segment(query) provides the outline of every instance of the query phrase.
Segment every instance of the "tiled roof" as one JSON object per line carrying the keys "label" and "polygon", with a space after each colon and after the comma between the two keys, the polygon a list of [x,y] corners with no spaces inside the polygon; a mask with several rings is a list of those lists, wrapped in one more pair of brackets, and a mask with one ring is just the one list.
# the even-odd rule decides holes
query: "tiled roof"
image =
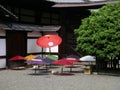
{"label": "tiled roof", "polygon": [[109,3],[115,2],[119,0],[48,0],[46,1],[51,1],[55,3],[52,7],[79,7],[92,6],[98,6],[103,5]]}
{"label": "tiled roof", "polygon": [[108,1],[116,1],[114,0],[48,0],[46,1],[50,1],[58,3],[84,3],[91,2],[95,2]]}
{"label": "tiled roof", "polygon": [[25,24],[11,23],[0,23],[0,29],[5,30],[12,30],[25,31],[58,31],[60,28],[60,26],[43,26],[37,25]]}
{"label": "tiled roof", "polygon": [[70,2],[68,3],[72,2],[70,3],[77,2],[84,2],[84,0],[49,0],[47,1],[58,2],[65,2],[63,3],[68,2],[66,3]]}

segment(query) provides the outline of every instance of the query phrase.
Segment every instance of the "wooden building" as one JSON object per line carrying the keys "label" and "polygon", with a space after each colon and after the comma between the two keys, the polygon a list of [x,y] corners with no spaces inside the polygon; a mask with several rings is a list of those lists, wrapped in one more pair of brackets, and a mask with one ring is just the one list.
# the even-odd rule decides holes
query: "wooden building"
{"label": "wooden building", "polygon": [[34,0],[36,1],[30,0],[0,0],[0,63],[2,64],[0,68],[9,67],[14,65],[10,63],[9,58],[14,57],[12,56],[18,55],[25,56],[29,54],[40,55],[40,54],[45,55],[49,54],[47,49],[43,49],[39,47],[35,44],[36,39],[41,36],[43,35],[50,34],[56,34],[62,37],[62,43],[57,47],[53,48],[52,53],[50,54],[57,55],[60,57],[64,57],[71,54],[81,55],[75,51],[76,41],[74,33],[74,29],[79,27],[80,24],[82,19],[88,17],[90,14],[90,9],[97,9],[106,4],[109,3],[116,1],[117,0],[72,0]]}

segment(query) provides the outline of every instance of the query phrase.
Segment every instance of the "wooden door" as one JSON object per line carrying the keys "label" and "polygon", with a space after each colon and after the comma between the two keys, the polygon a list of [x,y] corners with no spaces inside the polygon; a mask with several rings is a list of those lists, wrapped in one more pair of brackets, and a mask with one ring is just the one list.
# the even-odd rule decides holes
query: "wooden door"
{"label": "wooden door", "polygon": [[12,61],[8,60],[12,57],[18,55],[25,56],[27,52],[27,44],[26,46],[27,42],[26,36],[27,38],[27,32],[21,31],[15,31],[9,30],[11,31],[6,31],[6,55],[7,59],[6,57],[7,61],[7,65],[8,67],[13,66],[17,66],[18,64],[22,64],[25,62],[21,61],[15,61],[20,63],[15,64],[17,63],[12,63]]}

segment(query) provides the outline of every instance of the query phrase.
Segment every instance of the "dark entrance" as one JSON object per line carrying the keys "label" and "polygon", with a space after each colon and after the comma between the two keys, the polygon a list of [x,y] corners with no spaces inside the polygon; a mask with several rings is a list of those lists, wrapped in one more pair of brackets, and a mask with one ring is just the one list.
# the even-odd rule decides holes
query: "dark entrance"
{"label": "dark entrance", "polygon": [[27,42],[26,35],[27,37],[27,32],[21,31],[13,31],[9,30],[7,31],[6,32],[6,53],[7,57],[6,55],[7,59],[6,57],[7,61],[7,65],[8,67],[19,66],[24,64],[24,60],[18,61],[9,61],[10,58],[17,55],[25,56],[27,52],[26,53],[27,49],[26,51],[27,47]]}

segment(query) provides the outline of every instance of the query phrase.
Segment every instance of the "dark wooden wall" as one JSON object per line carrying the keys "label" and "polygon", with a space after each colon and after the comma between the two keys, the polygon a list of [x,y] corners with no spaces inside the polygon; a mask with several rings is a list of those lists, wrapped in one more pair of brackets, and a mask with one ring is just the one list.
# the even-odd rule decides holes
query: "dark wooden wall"
{"label": "dark wooden wall", "polygon": [[59,35],[62,37],[63,41],[60,47],[60,51],[59,52],[62,58],[63,57],[64,57],[68,55],[73,54],[80,56],[80,55],[79,53],[75,51],[76,45],[76,37],[74,33],[74,30],[78,28],[80,26],[81,22],[82,19],[88,17],[90,15],[90,11],[86,9],[70,8],[66,9],[61,9],[60,12],[60,20],[61,30],[59,31]]}

